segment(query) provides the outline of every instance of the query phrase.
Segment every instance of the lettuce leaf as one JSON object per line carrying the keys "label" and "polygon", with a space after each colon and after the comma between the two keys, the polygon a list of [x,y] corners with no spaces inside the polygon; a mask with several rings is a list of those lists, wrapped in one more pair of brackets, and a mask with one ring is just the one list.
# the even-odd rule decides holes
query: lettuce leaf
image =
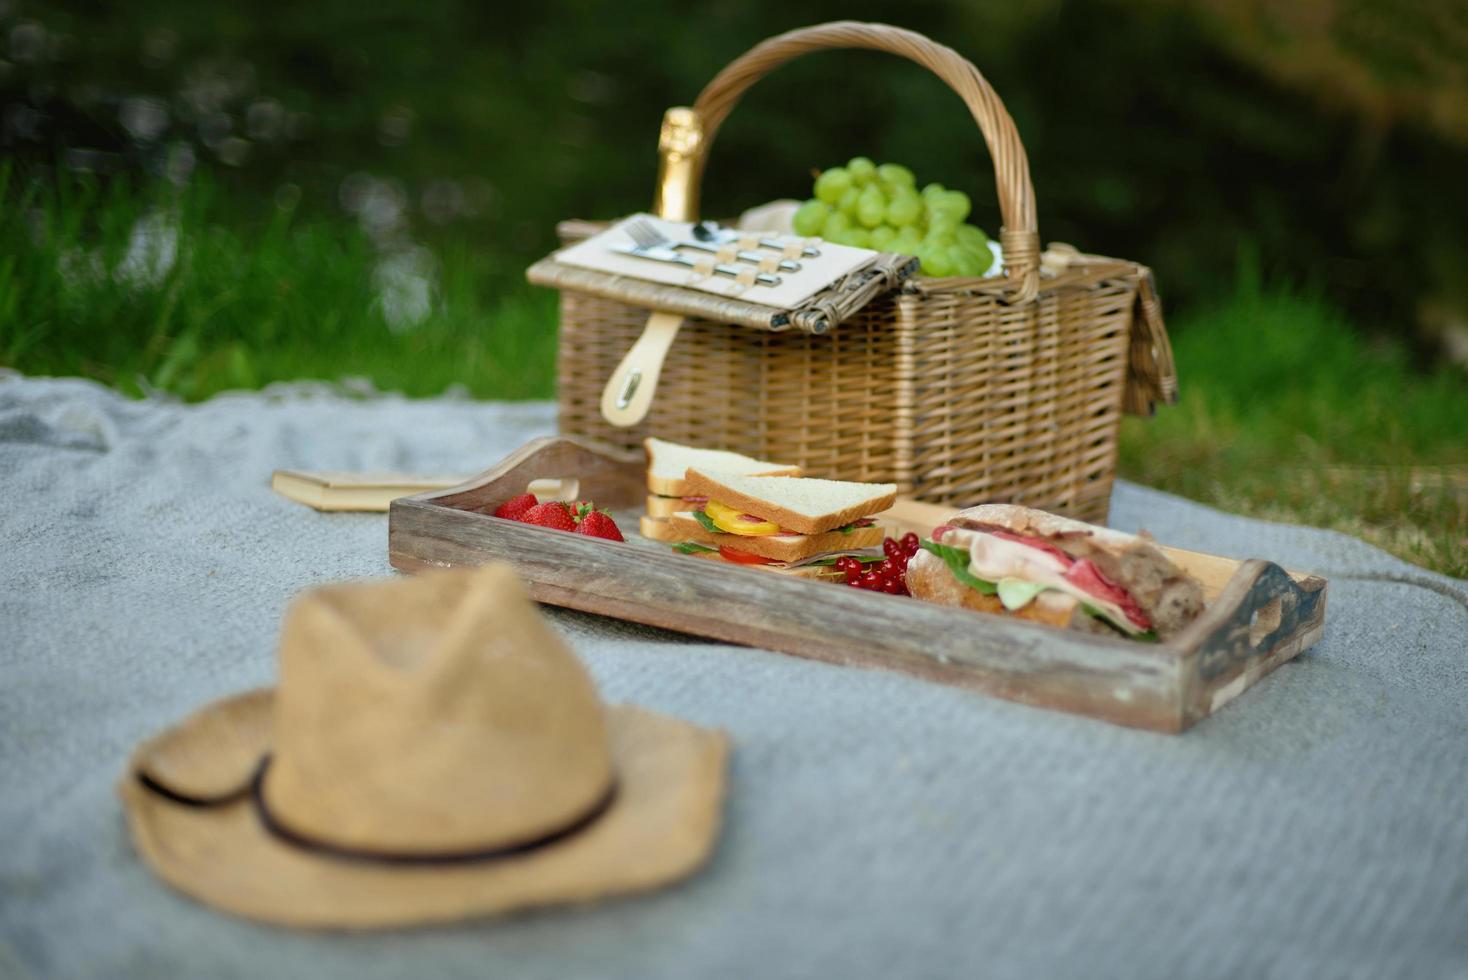
{"label": "lettuce leaf", "polygon": [[1148,643],[1159,643],[1160,639],[1154,629],[1138,633],[1129,633],[1118,626],[1102,611],[1086,603],[1082,603],[1082,610],[1087,614],[1097,619],[1109,627],[1122,637],[1131,640]]}
{"label": "lettuce leaf", "polygon": [[[827,566],[833,566],[838,559],[844,556],[830,556],[828,557],[805,563],[808,567]],[[884,561],[885,555],[849,555],[864,564]]]}
{"label": "lettuce leaf", "polygon": [[1019,609],[1029,604],[1048,587],[1042,584],[1012,577],[1003,577],[996,584],[997,594],[1004,608],[1011,611]]}
{"label": "lettuce leaf", "polygon": [[683,542],[672,546],[673,551],[684,554],[694,554],[716,552],[717,548],[704,545],[692,542]]}
{"label": "lettuce leaf", "polygon": [[694,518],[702,525],[704,529],[710,532],[719,534],[728,533],[719,528],[702,509],[693,511]]}
{"label": "lettuce leaf", "polygon": [[968,550],[941,544],[931,540],[925,539],[920,542],[921,547],[943,560],[953,575],[962,583],[986,595],[996,595],[997,585],[974,576],[969,570],[970,556]]}

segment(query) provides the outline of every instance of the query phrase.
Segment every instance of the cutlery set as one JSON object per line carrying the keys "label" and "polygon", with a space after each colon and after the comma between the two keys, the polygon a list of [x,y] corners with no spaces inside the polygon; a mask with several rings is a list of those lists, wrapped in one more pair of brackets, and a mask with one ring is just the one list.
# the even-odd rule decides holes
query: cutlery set
{"label": "cutlery set", "polygon": [[[706,221],[693,226],[693,239],[678,241],[669,238],[649,221],[639,218],[627,223],[624,227],[633,244],[611,244],[610,250],[634,257],[692,268],[706,267],[714,274],[737,278],[746,277],[752,267],[768,267],[773,255],[739,247],[731,254],[728,247],[745,244],[743,233]],[[773,237],[762,237],[757,240],[757,246],[783,255],[787,254],[787,243]],[[773,272],[759,271],[753,275],[753,283],[768,286],[778,286],[784,280]],[[799,272],[802,264],[792,258],[782,258],[772,266],[783,272]],[[706,262],[684,253],[681,248],[724,258],[708,268]],[[798,253],[804,257],[815,257],[821,253],[813,246],[805,244]]]}

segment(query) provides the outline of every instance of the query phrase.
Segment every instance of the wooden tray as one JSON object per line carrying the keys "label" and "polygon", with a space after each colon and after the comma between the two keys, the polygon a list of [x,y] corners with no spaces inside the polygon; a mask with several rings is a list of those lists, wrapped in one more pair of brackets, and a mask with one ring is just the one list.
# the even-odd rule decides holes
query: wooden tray
{"label": "wooden tray", "polygon": [[[1268,561],[1230,559],[1167,547],[1167,554],[1201,580],[1209,606],[1186,631],[1165,644],[1145,644],[1047,627],[1025,621],[693,558],[637,536],[637,515],[646,508],[645,462],[639,457],[616,457],[564,436],[533,441],[465,485],[395,500],[390,508],[389,557],[395,567],[409,571],[503,560],[513,563],[541,602],[840,664],[895,669],[1024,703],[1163,732],[1180,732],[1218,709],[1275,667],[1321,639],[1328,583],[1318,576],[1287,571]],[[613,512],[628,541],[608,542],[491,517],[488,512],[535,480],[562,480],[566,496],[592,500]],[[926,534],[953,510],[913,501],[903,501],[882,517],[897,535],[911,529]]]}

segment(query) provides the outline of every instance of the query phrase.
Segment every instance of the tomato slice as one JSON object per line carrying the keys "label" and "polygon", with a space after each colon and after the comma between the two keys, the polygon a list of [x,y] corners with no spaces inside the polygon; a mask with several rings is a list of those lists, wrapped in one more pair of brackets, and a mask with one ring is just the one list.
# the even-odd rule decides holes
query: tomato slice
{"label": "tomato slice", "polygon": [[721,544],[718,549],[720,556],[729,561],[741,564],[771,564],[776,563],[774,559],[767,558],[738,550]]}

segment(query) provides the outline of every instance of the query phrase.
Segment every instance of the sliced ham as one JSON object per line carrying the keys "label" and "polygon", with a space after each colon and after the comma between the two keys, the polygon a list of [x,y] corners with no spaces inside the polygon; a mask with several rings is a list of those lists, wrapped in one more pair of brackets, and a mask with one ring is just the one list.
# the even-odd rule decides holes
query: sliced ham
{"label": "sliced ham", "polygon": [[1073,558],[1052,544],[1038,537],[1022,535],[998,529],[986,532],[996,537],[1017,542],[1043,551],[1056,557],[1068,565],[1074,562]]}
{"label": "sliced ham", "polygon": [[1088,559],[1082,559],[1074,562],[1065,575],[1066,579],[1089,595],[1118,606],[1128,619],[1142,630],[1151,629],[1152,623],[1132,596],[1124,589],[1109,579]]}

